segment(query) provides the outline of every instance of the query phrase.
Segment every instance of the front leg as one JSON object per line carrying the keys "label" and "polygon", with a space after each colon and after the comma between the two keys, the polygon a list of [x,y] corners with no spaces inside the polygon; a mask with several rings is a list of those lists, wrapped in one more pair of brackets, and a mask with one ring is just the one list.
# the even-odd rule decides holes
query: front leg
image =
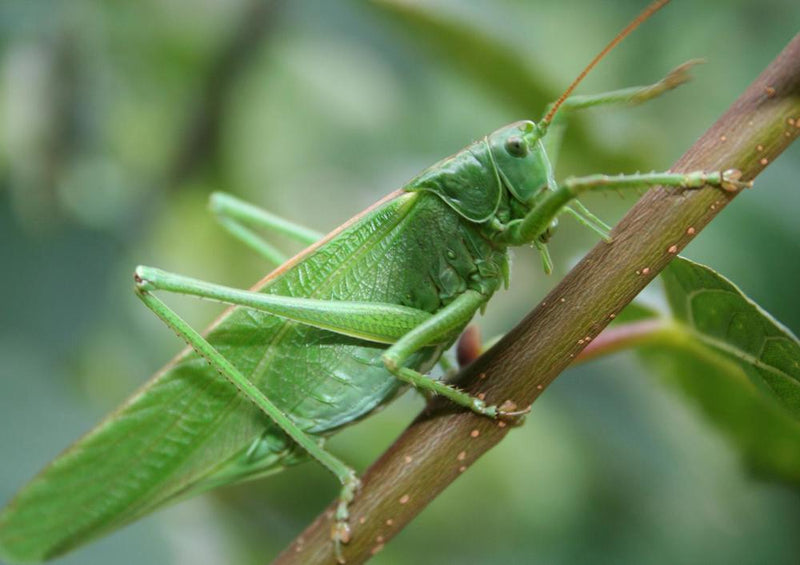
{"label": "front leg", "polygon": [[551,222],[564,208],[572,200],[586,192],[650,187],[659,185],[676,188],[700,188],[707,185],[721,188],[727,191],[736,191],[752,186],[751,182],[741,181],[741,171],[734,169],[729,169],[724,171],[707,172],[703,171],[694,171],[686,173],[661,172],[613,175],[596,175],[569,178],[554,190],[546,192],[522,220],[510,224],[503,238],[510,245],[522,245],[532,242],[549,227]]}
{"label": "front leg", "polygon": [[496,406],[487,406],[484,401],[446,383],[430,378],[413,369],[403,366],[412,354],[430,344],[440,342],[447,336],[468,323],[478,309],[486,302],[487,298],[477,291],[467,290],[448,305],[404,335],[384,353],[383,360],[388,370],[399,379],[419,390],[443,396],[454,402],[479,414],[493,418],[507,415]]}

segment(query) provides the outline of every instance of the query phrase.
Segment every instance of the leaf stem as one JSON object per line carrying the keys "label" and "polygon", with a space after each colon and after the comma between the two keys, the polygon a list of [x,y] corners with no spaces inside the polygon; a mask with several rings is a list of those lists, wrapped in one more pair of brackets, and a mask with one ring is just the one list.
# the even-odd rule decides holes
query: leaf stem
{"label": "leaf stem", "polygon": [[675,328],[670,319],[661,317],[623,324],[605,329],[576,356],[572,364],[573,366],[579,364],[626,349],[662,342],[675,332]]}

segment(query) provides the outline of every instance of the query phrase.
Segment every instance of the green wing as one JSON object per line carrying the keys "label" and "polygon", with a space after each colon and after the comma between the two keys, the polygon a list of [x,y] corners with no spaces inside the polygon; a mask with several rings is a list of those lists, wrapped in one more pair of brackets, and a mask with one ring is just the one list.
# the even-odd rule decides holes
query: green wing
{"label": "green wing", "polygon": [[[271,424],[266,421],[202,360],[191,353],[184,353],[124,405],[55,460],[27,485],[0,515],[0,557],[13,562],[40,561],[57,555],[133,520],[172,499],[214,486],[224,477],[230,482],[279,468],[283,459],[293,460],[289,445],[277,430],[271,436]],[[217,329],[224,329],[231,321],[226,319]]]}
{"label": "green wing", "polygon": [[[55,556],[136,519],[167,502],[223,484],[267,474],[304,457],[261,412],[194,353],[186,350],[125,404],[41,471],[0,514],[0,558],[13,562],[33,562]],[[323,434],[348,423],[374,409],[397,391],[400,385],[386,370],[380,358],[386,347],[242,308],[227,311],[206,335],[209,341],[246,376],[309,433]],[[398,289],[419,289],[416,271],[439,268],[439,258],[423,245],[440,234],[420,234],[419,254],[406,252],[393,259],[387,255],[420,193],[388,198],[271,275],[259,287],[265,292],[322,299],[361,300],[396,303]],[[434,347],[419,358],[417,366],[429,366],[438,357]],[[442,207],[435,198],[428,198],[429,203]],[[381,270],[369,266],[384,264]]]}

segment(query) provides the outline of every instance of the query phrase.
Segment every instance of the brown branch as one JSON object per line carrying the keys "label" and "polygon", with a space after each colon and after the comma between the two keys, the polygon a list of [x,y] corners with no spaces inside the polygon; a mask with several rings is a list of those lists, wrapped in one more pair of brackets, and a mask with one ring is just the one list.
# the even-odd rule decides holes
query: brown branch
{"label": "brown branch", "polygon": [[[529,315],[493,348],[462,372],[463,386],[474,393],[486,394],[487,401],[498,404],[510,398],[523,407],[533,402],[554,379],[607,324],[627,304],[731,201],[736,194],[710,188],[682,192],[657,188],[649,191],[613,230],[613,244],[599,243]],[[377,551],[480,456],[500,441],[510,429],[507,425],[458,410],[444,402],[436,402],[427,408],[365,474],[363,486],[351,507],[352,539],[345,549],[347,563],[362,563]],[[741,169],[745,179],[752,179],[800,134],[800,38],[799,34],[725,113],[673,166],[674,171]],[[333,545],[330,541],[332,505],[275,560],[280,565],[334,563]]]}

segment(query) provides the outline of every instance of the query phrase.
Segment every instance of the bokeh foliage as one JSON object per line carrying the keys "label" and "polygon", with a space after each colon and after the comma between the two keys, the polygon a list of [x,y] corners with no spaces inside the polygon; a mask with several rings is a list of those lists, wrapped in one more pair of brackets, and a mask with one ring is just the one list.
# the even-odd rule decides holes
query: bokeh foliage
{"label": "bokeh foliage", "polygon": [[[132,268],[141,262],[227,284],[247,287],[269,268],[212,223],[204,207],[210,190],[224,189],[314,228],[331,229],[426,166],[508,121],[536,117],[585,64],[645,3],[640,1],[489,2],[256,2],[249,0],[91,1],[7,0],[0,5],[0,250],[2,305],[0,309],[0,502],[170,357],[181,344],[132,296]],[[793,563],[799,547],[800,497],[787,486],[759,481],[742,466],[733,445],[694,409],[626,354],[564,373],[537,404],[527,424],[464,476],[376,559],[376,563],[435,562],[494,563],[617,562]],[[585,93],[650,82],[686,59],[707,57],[694,82],[652,104],[629,110],[594,111],[574,123],[559,161],[559,175],[665,168],[707,127],[795,33],[798,9],[793,0],[754,3],[710,1],[671,4],[623,44],[580,88]],[[62,563],[263,563],[283,547],[335,494],[335,482],[317,466],[306,465],[256,484],[232,487],[167,510],[64,559]],[[794,146],[689,247],[686,254],[723,272],[796,333],[800,327],[800,304],[797,300],[800,154]],[[566,218],[554,242],[555,274],[544,278],[534,253],[517,252],[511,291],[499,296],[481,321],[486,336],[507,330],[594,241],[594,236]],[[363,470],[422,406],[410,394],[385,411],[332,440],[333,450]],[[196,326],[207,324],[219,310],[192,300],[170,300]],[[633,201],[631,197],[586,199],[594,210],[611,222]]]}

